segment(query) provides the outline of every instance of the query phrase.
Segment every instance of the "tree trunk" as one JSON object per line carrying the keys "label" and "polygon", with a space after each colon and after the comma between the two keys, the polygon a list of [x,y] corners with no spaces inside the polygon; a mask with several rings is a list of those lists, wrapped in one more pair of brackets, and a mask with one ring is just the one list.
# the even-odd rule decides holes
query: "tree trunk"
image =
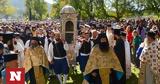
{"label": "tree trunk", "polygon": [[32,12],[30,7],[29,9],[29,21],[33,20],[32,19]]}

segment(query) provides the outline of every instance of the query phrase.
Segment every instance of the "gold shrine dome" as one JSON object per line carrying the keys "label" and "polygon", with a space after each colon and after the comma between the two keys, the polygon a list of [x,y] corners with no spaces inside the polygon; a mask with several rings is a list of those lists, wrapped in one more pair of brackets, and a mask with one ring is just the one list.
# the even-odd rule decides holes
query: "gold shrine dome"
{"label": "gold shrine dome", "polygon": [[76,13],[76,12],[75,8],[69,5],[67,5],[63,7],[60,12],[62,14],[71,14]]}

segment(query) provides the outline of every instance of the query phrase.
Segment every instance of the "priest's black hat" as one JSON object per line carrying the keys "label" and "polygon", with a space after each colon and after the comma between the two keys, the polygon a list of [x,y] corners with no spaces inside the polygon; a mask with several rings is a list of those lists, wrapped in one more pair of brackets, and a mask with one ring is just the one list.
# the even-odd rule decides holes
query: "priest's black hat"
{"label": "priest's black hat", "polygon": [[151,37],[153,39],[157,38],[156,37],[156,33],[151,31],[150,30],[147,34],[147,36]]}
{"label": "priest's black hat", "polygon": [[120,36],[121,34],[121,29],[114,29],[114,34]]}
{"label": "priest's black hat", "polygon": [[35,40],[35,41],[39,42],[39,38],[37,37],[32,37],[31,40]]}

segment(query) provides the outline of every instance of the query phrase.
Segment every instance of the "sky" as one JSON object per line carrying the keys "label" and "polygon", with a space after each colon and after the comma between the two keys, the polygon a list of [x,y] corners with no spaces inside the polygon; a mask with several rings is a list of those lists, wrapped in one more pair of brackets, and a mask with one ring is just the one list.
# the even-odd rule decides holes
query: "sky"
{"label": "sky", "polygon": [[[17,16],[19,14],[23,14],[25,11],[25,0],[9,0],[9,4],[10,4],[15,7],[17,11]],[[51,11],[51,5],[55,3],[56,3],[57,0],[44,0],[48,5],[48,12]]]}
{"label": "sky", "polygon": [[50,4],[52,4],[56,3],[57,0],[43,0],[46,2]]}
{"label": "sky", "polygon": [[16,7],[17,11],[18,10],[24,11],[25,9],[25,0],[8,0],[11,2],[9,2],[12,6]]}

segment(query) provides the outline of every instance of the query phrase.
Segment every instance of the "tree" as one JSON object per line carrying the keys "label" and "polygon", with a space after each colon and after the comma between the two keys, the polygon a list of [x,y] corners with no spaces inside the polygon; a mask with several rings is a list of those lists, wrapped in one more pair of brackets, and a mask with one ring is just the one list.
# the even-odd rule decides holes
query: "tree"
{"label": "tree", "polygon": [[56,3],[52,5],[51,14],[50,15],[55,18],[59,18],[60,16],[60,11],[62,8],[64,6],[70,3],[69,2],[68,0],[58,0],[57,3]]}
{"label": "tree", "polygon": [[15,13],[16,13],[16,8],[12,6],[7,6],[5,10],[5,14],[8,16],[10,16]]}
{"label": "tree", "polygon": [[76,8],[76,9],[82,18],[87,17],[91,18],[95,18],[104,19],[108,18],[112,17],[110,18],[116,18],[114,19],[118,20],[124,16],[129,16],[133,14],[134,12],[134,5],[132,5],[133,1],[134,0],[71,0],[71,5]]}
{"label": "tree", "polygon": [[115,0],[68,0],[58,0],[57,4],[54,4],[52,8],[52,15],[58,17],[59,17],[59,13],[61,9],[64,5],[69,4],[75,8],[81,19],[92,19],[96,18],[100,19],[113,18],[117,20],[118,22],[121,18],[126,17],[139,16],[143,16],[147,9],[148,13],[149,11],[160,16],[160,2],[159,4],[160,0],[151,0],[153,1],[147,0]]}
{"label": "tree", "polygon": [[160,0],[144,0],[143,4],[145,7],[146,13],[147,11],[150,15],[150,13],[153,14],[158,15],[156,16],[160,17]]}
{"label": "tree", "polygon": [[94,3],[93,5],[94,1],[95,0],[70,0],[70,5],[71,5],[78,11],[76,12],[80,14],[78,15],[82,18],[80,19],[93,19],[95,17],[94,10]]}
{"label": "tree", "polygon": [[0,0],[0,13],[3,14],[5,13],[5,10],[7,6],[7,2],[9,1],[6,0]]}
{"label": "tree", "polygon": [[12,14],[16,13],[16,8],[12,6],[11,7],[8,3],[8,0],[0,0],[0,14],[6,17],[7,18],[9,16],[14,15]]}
{"label": "tree", "polygon": [[47,4],[43,1],[45,0],[26,0],[26,10],[27,8],[26,14],[29,18],[29,20],[41,20],[45,18],[46,18],[47,14]]}

